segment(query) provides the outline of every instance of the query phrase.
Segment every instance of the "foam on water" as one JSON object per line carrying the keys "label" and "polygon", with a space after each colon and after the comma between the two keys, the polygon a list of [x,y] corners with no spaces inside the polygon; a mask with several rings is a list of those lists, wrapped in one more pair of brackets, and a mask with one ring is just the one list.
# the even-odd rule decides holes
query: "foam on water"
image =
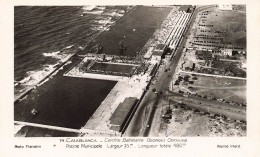
{"label": "foam on water", "polygon": [[101,15],[104,11],[102,10],[99,10],[95,11],[91,11],[83,12],[89,14],[94,14],[99,15],[97,14]]}
{"label": "foam on water", "polygon": [[30,81],[31,77],[29,76],[27,77],[26,77],[20,81],[16,81],[15,83],[15,87],[16,86],[20,84],[23,84],[29,81]]}
{"label": "foam on water", "polygon": [[96,23],[104,25],[111,24],[115,23],[114,22],[113,20],[112,22],[112,17],[106,17],[104,18],[99,20],[95,20]]}
{"label": "foam on water", "polygon": [[109,31],[110,29],[110,27],[109,27],[105,29],[105,31]]}
{"label": "foam on water", "polygon": [[43,53],[43,56],[46,57],[51,57],[59,60],[59,62],[63,62],[66,61],[70,56],[71,58],[71,54],[69,52],[65,52],[65,50],[67,50],[73,47],[75,45],[71,45],[69,46],[68,46],[64,48],[60,51],[53,52],[49,53]]}
{"label": "foam on water", "polygon": [[120,17],[124,15],[124,13],[121,13],[116,10],[111,11],[113,12],[107,12],[102,15],[105,15],[115,17]]}
{"label": "foam on water", "polygon": [[117,10],[119,14],[120,13],[121,14],[125,14],[125,11],[123,10]]}
{"label": "foam on water", "polygon": [[75,45],[71,45],[64,48],[65,49],[69,49],[73,47]]}
{"label": "foam on water", "polygon": [[57,56],[60,52],[61,51],[57,51],[55,52],[47,53],[43,53],[43,56],[48,57],[52,57]]}
{"label": "foam on water", "polygon": [[83,13],[90,14],[92,14],[101,15],[104,11],[106,7],[96,6],[91,6],[93,7],[88,6],[86,7],[81,8],[83,9]]}
{"label": "foam on water", "polygon": [[80,50],[84,50],[85,47],[80,46],[78,47]]}
{"label": "foam on water", "polygon": [[92,5],[87,5],[89,6],[85,6],[81,9],[88,11],[91,11],[92,10],[96,7],[98,6]]}
{"label": "foam on water", "polygon": [[[54,70],[55,70],[57,65],[59,65],[59,63],[55,63],[57,64],[49,65],[44,65],[42,70],[34,71],[28,71],[27,74],[29,76],[25,78],[30,78],[25,81],[27,82],[23,82],[19,81],[20,85],[30,86],[34,86],[35,85]],[[58,71],[63,69],[62,66],[61,68],[51,75],[50,78],[51,78],[58,73]],[[37,86],[40,86],[49,80],[50,79],[47,79],[45,80]],[[69,64],[69,63],[68,61],[65,65]],[[67,56],[69,57],[72,55]]]}
{"label": "foam on water", "polygon": [[29,75],[30,79],[29,81],[21,85],[31,86],[35,85],[47,75],[53,70],[54,70],[54,66],[52,65],[53,66],[49,65],[46,65],[49,67],[47,67],[42,70],[36,71],[29,71],[28,70],[27,75]]}
{"label": "foam on water", "polygon": [[109,26],[95,26],[91,29],[97,31],[101,31],[109,29]]}

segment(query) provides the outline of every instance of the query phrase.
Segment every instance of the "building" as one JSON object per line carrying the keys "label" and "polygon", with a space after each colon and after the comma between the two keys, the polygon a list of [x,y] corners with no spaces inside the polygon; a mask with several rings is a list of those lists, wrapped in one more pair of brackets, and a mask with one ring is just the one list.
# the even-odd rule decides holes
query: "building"
{"label": "building", "polygon": [[243,61],[241,67],[242,68],[246,69],[247,68],[247,64],[246,61]]}
{"label": "building", "polygon": [[165,44],[159,44],[155,47],[154,51],[162,52],[162,53],[166,51],[167,47],[167,45]]}
{"label": "building", "polygon": [[228,56],[232,56],[232,49],[223,49],[222,51],[223,55]]}
{"label": "building", "polygon": [[218,9],[223,10],[232,10],[232,5],[230,4],[220,4],[219,6],[218,4]]}
{"label": "building", "polygon": [[167,49],[167,45],[165,44],[158,44],[155,48],[152,53],[152,59],[154,59],[159,60],[163,58]]}
{"label": "building", "polygon": [[185,70],[189,71],[193,71],[195,68],[195,63],[194,63],[191,61],[190,60],[188,64],[186,68],[185,66]]}
{"label": "building", "polygon": [[125,100],[121,103],[118,106],[113,113],[109,120],[109,124],[107,125],[111,128],[110,129],[115,131],[122,132],[122,131],[126,125],[128,119],[133,111],[134,108],[136,104],[138,99],[134,97],[127,97],[129,98],[125,98]]}
{"label": "building", "polygon": [[153,51],[153,47],[150,47],[144,56],[144,59],[150,59],[152,55]]}
{"label": "building", "polygon": [[196,50],[196,53],[195,54],[197,59],[211,59],[212,57],[212,51],[204,50]]}
{"label": "building", "polygon": [[181,5],[179,9],[179,11],[185,11],[186,13],[190,13],[193,9],[192,5]]}

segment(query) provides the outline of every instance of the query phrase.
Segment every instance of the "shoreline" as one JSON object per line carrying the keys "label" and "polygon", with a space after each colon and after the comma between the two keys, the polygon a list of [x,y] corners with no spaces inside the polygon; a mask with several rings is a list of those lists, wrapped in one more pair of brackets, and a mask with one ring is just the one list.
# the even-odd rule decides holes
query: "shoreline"
{"label": "shoreline", "polygon": [[[60,63],[60,65],[52,71],[51,71],[45,76],[41,79],[34,85],[30,85],[33,87],[30,87],[24,92],[16,96],[14,96],[15,100],[14,99],[14,104],[18,103],[31,92],[39,86],[37,85],[41,85],[41,83],[42,83],[50,77],[61,68],[76,55],[79,51],[76,52],[72,54],[70,54],[65,58],[69,58],[64,60],[66,61]],[[86,44],[87,45],[92,42],[103,33],[106,32],[106,29],[103,30],[99,33]],[[133,6],[130,10],[128,10],[125,14],[115,21],[115,23],[119,20],[126,15],[136,7],[137,6]],[[74,67],[73,65],[72,68]]]}

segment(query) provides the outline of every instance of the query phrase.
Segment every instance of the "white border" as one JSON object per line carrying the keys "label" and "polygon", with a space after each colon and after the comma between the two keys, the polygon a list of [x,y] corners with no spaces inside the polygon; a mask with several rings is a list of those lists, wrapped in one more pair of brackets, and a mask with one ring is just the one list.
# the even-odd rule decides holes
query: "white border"
{"label": "white border", "polygon": [[[214,156],[218,157],[223,156],[237,156],[241,157],[260,156],[260,104],[258,98],[260,95],[260,51],[259,53],[260,42],[259,38],[260,34],[260,4],[257,0],[244,1],[240,0],[237,1],[233,0],[227,2],[231,4],[247,4],[247,40],[248,64],[247,99],[248,103],[247,118],[247,137],[231,137],[227,138],[221,137],[199,137],[187,138],[188,142],[186,147],[181,149],[121,149],[117,150],[107,149],[100,150],[88,149],[64,149],[63,145],[57,143],[59,138],[15,138],[13,134],[13,82],[14,78],[13,69],[14,62],[13,58],[14,50],[14,25],[13,27],[14,19],[13,14],[15,5],[89,5],[93,4],[108,5],[127,5],[132,4],[137,5],[182,4],[211,4],[228,3],[224,0],[210,1],[197,0],[196,3],[194,1],[172,0],[156,1],[146,0],[140,1],[126,0],[122,1],[118,0],[87,1],[79,0],[74,1],[64,0],[58,0],[54,1],[48,0],[18,0],[8,1],[0,0],[0,45],[1,49],[0,56],[1,59],[0,64],[1,69],[0,74],[0,86],[1,90],[0,101],[0,157],[11,156],[56,156],[122,156],[162,156],[166,157],[175,156]],[[40,149],[14,149],[15,144],[39,144],[43,147]],[[240,149],[219,149],[215,146],[218,144],[240,144],[242,148]],[[58,146],[53,147],[54,143]]]}

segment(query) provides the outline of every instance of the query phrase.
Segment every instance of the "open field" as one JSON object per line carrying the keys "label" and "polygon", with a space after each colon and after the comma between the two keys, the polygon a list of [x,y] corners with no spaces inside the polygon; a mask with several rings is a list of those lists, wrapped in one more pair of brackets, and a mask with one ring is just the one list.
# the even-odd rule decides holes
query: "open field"
{"label": "open field", "polygon": [[[172,118],[167,122],[165,122],[162,118],[161,120],[162,122],[160,128],[160,136],[187,136],[185,137],[203,136],[246,136],[246,123],[241,122],[237,122],[233,120],[223,119],[225,118],[220,117],[216,117],[208,115],[183,108],[178,108],[172,107]],[[173,104],[173,102],[170,103]]]}
{"label": "open field", "polygon": [[245,80],[241,80],[224,78],[219,78],[204,76],[197,76],[199,75],[194,76],[181,74],[180,76],[183,78],[186,76],[190,76],[189,77],[186,82],[185,79],[179,82],[179,85],[174,85],[175,92],[179,92],[179,90],[186,91],[193,94],[197,93],[198,95],[210,97],[210,98],[223,99],[226,101],[234,102],[235,103],[246,104],[246,82]]}
{"label": "open field", "polygon": [[201,95],[205,95],[222,99],[224,99],[228,101],[236,102],[246,104],[246,81],[242,80],[238,80],[221,78],[216,78],[201,76],[199,76],[197,81],[195,81],[193,85],[190,86],[193,87],[192,92],[195,92]]}
{"label": "open field", "polygon": [[[135,56],[145,44],[148,40],[153,34],[155,30],[159,27],[166,17],[172,8],[164,7],[155,7],[141,6],[137,6],[131,11],[119,20],[117,21],[115,25],[111,27],[109,31],[103,32],[101,36],[98,37],[92,42],[81,52],[79,54],[89,53],[89,50],[99,42],[103,47],[103,53],[107,54]],[[120,41],[123,41],[125,49],[123,53],[119,51],[120,45],[119,46]]]}

